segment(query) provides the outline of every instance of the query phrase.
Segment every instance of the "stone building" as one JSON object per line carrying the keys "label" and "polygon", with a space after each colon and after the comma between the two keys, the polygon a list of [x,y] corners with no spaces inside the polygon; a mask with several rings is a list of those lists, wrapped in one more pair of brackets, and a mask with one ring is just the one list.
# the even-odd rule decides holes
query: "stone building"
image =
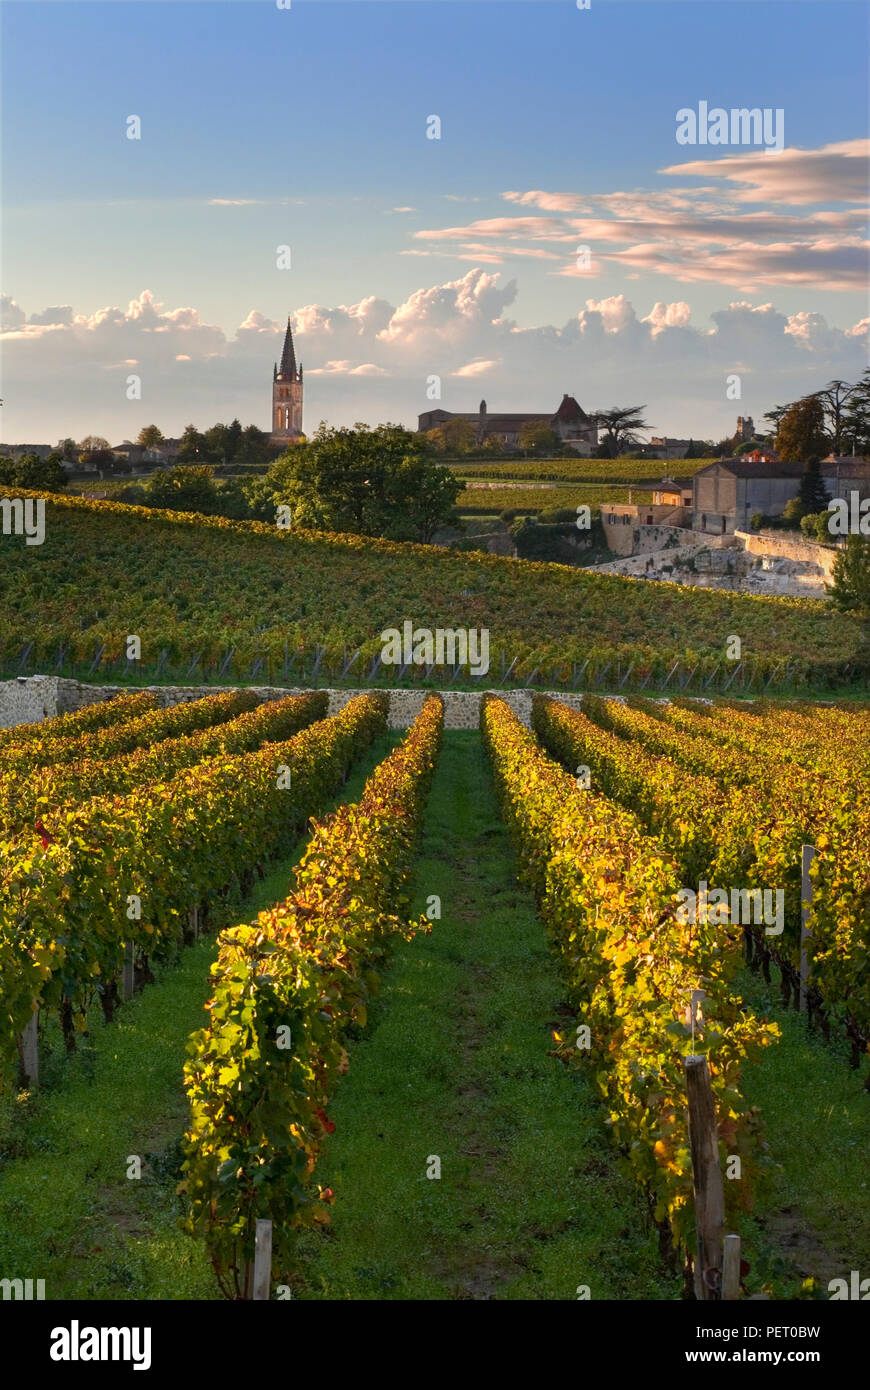
{"label": "stone building", "polygon": [[[769,516],[781,515],[789,501],[798,495],[806,466],[803,462],[795,463],[760,461],[745,457],[717,460],[696,473],[693,480],[692,529],[714,534],[728,534],[750,528],[753,515],[760,513]],[[851,492],[856,491],[862,499],[870,496],[870,468],[862,459],[832,458],[822,462],[820,472],[830,498],[840,497],[848,499]]]}
{"label": "stone building", "polygon": [[286,444],[297,443],[302,435],[303,393],[303,376],[301,364],[297,367],[289,315],[287,325],[280,367],[274,363],[272,394],[272,426],[270,442],[274,444]]}
{"label": "stone building", "polygon": [[520,431],[524,425],[542,420],[551,428],[561,441],[580,453],[588,456],[598,445],[597,421],[582,410],[575,398],[565,393],[556,411],[550,415],[542,411],[530,412],[489,414],[485,400],[481,400],[478,413],[450,412],[440,409],[424,412],[418,416],[418,432],[426,432],[440,427],[454,419],[464,420],[474,428],[476,444],[481,444],[494,437],[510,449],[518,447]]}
{"label": "stone building", "polygon": [[735,458],[718,460],[695,473],[693,481],[693,529],[713,534],[724,534],[749,528],[753,514],[780,515],[789,500],[797,495],[804,470],[803,463],[764,463]]}

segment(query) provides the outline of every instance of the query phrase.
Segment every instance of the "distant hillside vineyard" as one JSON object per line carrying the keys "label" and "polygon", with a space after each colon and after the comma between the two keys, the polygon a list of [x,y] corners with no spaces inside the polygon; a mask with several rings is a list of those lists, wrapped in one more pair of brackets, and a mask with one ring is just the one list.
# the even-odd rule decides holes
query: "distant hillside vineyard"
{"label": "distant hillside vineyard", "polygon": [[228,680],[288,676],[299,652],[320,649],[317,676],[338,675],[357,649],[362,649],[347,678],[363,679],[381,649],[380,632],[409,620],[418,628],[490,630],[490,682],[588,681],[594,673],[631,671],[630,688],[639,680],[652,690],[676,661],[682,671],[727,672],[726,642],[738,635],[744,661],[760,679],[821,682],[839,685],[852,674],[861,629],[826,603],[807,599],[768,598],[636,581],[555,565],[342,535],[296,531],[68,497],[52,497],[46,501],[44,544],[28,546],[21,535],[0,534],[0,659],[3,674],[61,671],[88,661],[97,673],[119,672],[131,634],[142,640],[141,671],[190,662],[197,675]]}

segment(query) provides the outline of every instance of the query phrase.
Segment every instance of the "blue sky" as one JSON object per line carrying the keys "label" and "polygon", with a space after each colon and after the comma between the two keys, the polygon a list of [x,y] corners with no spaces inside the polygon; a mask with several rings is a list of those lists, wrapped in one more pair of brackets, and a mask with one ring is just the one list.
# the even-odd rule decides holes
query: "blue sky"
{"label": "blue sky", "polygon": [[[294,0],[289,12],[264,3],[38,3],[3,3],[4,186],[5,439],[42,441],[91,431],[124,438],[154,418],[168,432],[234,415],[268,425],[268,380],[281,326],[292,311],[306,374],[306,422],[413,418],[426,407],[425,379],[439,373],[446,407],[553,408],[568,390],[587,408],[642,400],[659,431],[716,436],[737,411],[724,402],[721,381],[729,364],[746,375],[742,413],[753,413],[863,365],[867,337],[854,329],[868,314],[856,169],[866,135],[868,8],[859,2],[663,3],[593,0],[588,12],[567,1]],[[784,109],[785,152],[677,145],[674,113],[705,100],[712,106]],[[123,385],[130,370],[142,375],[142,401],[127,402]],[[591,246],[592,268],[576,273],[577,245]],[[276,269],[275,247],[292,246],[292,269]],[[124,137],[129,114],[141,116],[142,139]],[[441,140],[425,139],[430,114],[442,119]],[[710,162],[737,158],[754,163],[713,172]],[[56,387],[47,403],[39,386],[48,371]],[[672,170],[694,160],[704,163],[689,176]]]}

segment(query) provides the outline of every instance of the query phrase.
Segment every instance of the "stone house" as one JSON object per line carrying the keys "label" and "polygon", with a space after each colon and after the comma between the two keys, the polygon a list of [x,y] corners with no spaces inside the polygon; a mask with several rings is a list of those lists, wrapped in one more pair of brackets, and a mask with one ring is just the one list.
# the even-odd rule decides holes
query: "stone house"
{"label": "stone house", "polygon": [[[750,530],[753,515],[760,513],[770,516],[781,515],[789,501],[798,495],[806,465],[802,463],[768,462],[741,457],[715,461],[695,474],[693,481],[692,528],[710,534],[733,534],[734,530]],[[870,496],[870,467],[861,459],[834,459],[823,461],[820,472],[830,497],[847,497],[856,490],[862,498]]]}

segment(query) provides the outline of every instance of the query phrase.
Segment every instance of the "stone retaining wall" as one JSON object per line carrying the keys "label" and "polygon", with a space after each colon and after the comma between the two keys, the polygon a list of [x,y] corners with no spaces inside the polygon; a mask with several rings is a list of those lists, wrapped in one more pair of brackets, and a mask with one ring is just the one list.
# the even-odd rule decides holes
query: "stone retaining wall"
{"label": "stone retaining wall", "polygon": [[816,567],[828,582],[832,581],[834,564],[838,552],[836,548],[823,545],[809,540],[786,537],[769,532],[759,534],[735,531],[735,535],[743,544],[746,551],[751,554],[781,558]]}
{"label": "stone retaining wall", "polygon": [[[132,688],[102,685],[90,685],[66,678],[33,676],[0,683],[0,728],[35,722],[106,700],[119,693],[130,692]],[[478,728],[480,696],[487,691],[440,691],[445,703],[445,727],[449,729]],[[408,728],[421,710],[427,691],[422,689],[395,689],[387,692],[390,698],[388,721],[391,729]],[[161,708],[187,702],[237,687],[229,686],[188,687],[149,686],[157,695]],[[495,690],[511,707],[525,725],[529,723],[533,691],[527,690]],[[329,694],[329,714],[334,714],[363,690],[330,689]],[[304,692],[306,688],[252,687],[264,701]],[[582,694],[553,691],[546,693],[574,707],[579,707]]]}

